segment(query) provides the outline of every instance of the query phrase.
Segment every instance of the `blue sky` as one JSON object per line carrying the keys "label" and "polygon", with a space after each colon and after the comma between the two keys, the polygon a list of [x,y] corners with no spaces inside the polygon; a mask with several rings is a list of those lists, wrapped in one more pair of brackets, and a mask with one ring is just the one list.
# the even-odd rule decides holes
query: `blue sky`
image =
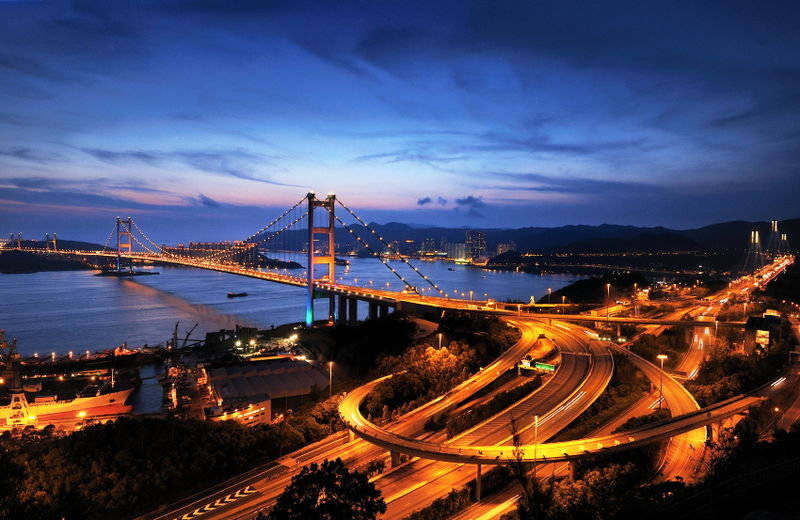
{"label": "blue sky", "polygon": [[800,8],[796,2],[410,2],[353,1],[333,2],[170,0],[45,2],[0,1],[0,234],[19,231],[31,236],[54,231],[64,236],[103,241],[114,215],[133,215],[156,240],[169,241],[244,237],[312,188],[319,193],[334,191],[369,220],[475,227],[507,227],[613,223],[691,227],[725,220],[797,218],[796,199],[800,189]]}

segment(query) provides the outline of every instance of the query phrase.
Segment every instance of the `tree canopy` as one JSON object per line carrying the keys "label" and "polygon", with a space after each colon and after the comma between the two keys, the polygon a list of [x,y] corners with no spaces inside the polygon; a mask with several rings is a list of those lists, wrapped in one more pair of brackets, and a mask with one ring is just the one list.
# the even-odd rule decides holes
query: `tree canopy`
{"label": "tree canopy", "polygon": [[386,511],[386,504],[374,484],[370,482],[366,474],[361,472],[348,470],[339,458],[335,460],[324,460],[321,465],[313,463],[302,469],[292,480],[267,516],[260,514],[258,519],[277,520],[334,520],[339,519],[362,520],[372,520]]}

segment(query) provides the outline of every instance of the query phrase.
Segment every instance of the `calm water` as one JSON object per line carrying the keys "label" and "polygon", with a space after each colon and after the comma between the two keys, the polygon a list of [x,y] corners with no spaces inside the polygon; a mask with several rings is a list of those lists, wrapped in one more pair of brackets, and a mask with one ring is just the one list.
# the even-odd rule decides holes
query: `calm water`
{"label": "calm water", "polygon": [[[197,269],[158,267],[160,275],[123,279],[95,276],[91,271],[0,275],[0,328],[5,329],[8,337],[17,337],[19,351],[23,354],[93,350],[109,348],[124,343],[134,346],[162,343],[170,337],[176,322],[180,322],[179,333],[182,337],[195,323],[200,324],[191,337],[202,338],[206,331],[233,327],[237,324],[262,327],[300,321],[304,318],[304,290],[274,283]],[[532,294],[540,298],[550,287],[554,290],[575,280],[573,275],[553,275],[541,276],[523,273],[485,271],[477,268],[440,262],[414,262],[418,267],[447,292],[473,290],[475,298],[515,299],[527,301]],[[401,289],[403,285],[388,269],[375,259],[352,259],[349,269],[337,265],[340,281],[357,285]],[[392,262],[393,266],[418,287],[425,287],[424,282],[400,262]],[[327,315],[326,300],[318,300],[318,317]],[[227,292],[248,292],[248,297],[228,299]],[[362,318],[367,310],[365,306],[358,310]]]}

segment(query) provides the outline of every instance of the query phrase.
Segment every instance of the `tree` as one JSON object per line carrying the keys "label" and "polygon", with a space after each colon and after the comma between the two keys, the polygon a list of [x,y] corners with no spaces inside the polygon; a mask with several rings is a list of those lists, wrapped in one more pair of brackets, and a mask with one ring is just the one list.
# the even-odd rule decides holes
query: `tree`
{"label": "tree", "polygon": [[333,520],[340,519],[363,520],[371,520],[386,511],[386,505],[380,493],[368,479],[365,473],[348,470],[339,458],[333,461],[326,460],[320,465],[313,463],[305,467],[295,476],[277,501],[275,506],[266,518],[270,520]]}

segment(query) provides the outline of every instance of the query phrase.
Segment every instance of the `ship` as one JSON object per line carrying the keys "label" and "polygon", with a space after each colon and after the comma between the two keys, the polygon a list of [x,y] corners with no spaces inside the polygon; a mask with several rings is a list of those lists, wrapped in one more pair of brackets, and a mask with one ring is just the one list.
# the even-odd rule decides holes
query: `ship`
{"label": "ship", "polygon": [[[11,430],[28,426],[41,427],[52,424],[72,429],[100,417],[107,418],[130,412],[133,408],[125,403],[136,387],[118,388],[114,381],[113,372],[111,382],[96,382],[96,378],[87,379],[84,387],[74,392],[52,391],[43,390],[43,384],[48,379],[33,380],[24,384],[16,365],[18,356],[15,351],[15,343],[8,347],[0,337],[0,345],[8,350],[5,361],[5,371],[0,381],[0,431]],[[84,385],[82,379],[72,383]]]}
{"label": "ship", "polygon": [[235,293],[233,292],[229,292],[228,294],[227,292],[227,297],[230,298],[243,297],[248,296],[248,293],[246,292]]}

